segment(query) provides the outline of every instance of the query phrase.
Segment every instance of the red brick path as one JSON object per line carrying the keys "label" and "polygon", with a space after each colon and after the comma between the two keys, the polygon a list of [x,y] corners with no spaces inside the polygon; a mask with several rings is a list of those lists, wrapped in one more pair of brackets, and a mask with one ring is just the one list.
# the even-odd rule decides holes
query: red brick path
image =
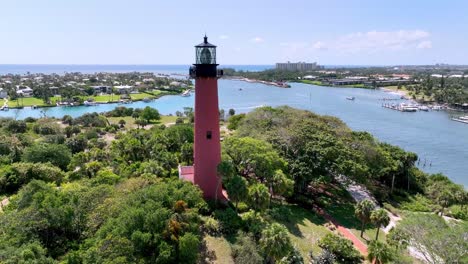
{"label": "red brick path", "polygon": [[314,209],[317,213],[324,217],[327,221],[331,222],[344,237],[348,239],[354,244],[355,248],[359,250],[362,255],[367,256],[367,246],[349,230],[341,225],[331,216],[322,209],[316,206]]}

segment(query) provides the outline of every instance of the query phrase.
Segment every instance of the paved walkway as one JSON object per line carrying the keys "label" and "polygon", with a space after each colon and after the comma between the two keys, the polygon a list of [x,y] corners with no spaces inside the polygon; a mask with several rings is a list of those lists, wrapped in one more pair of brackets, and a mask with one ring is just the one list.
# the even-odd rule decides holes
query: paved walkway
{"label": "paved walkway", "polygon": [[332,223],[342,235],[353,243],[355,247],[362,255],[367,256],[367,245],[365,244],[349,230],[341,225],[331,216],[322,209],[315,205],[314,209],[318,214],[322,216],[328,221]]}

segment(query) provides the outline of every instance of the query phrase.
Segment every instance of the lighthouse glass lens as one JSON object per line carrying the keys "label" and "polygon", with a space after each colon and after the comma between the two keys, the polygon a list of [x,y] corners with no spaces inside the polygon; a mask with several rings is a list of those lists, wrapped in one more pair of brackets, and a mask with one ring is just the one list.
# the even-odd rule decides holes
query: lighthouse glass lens
{"label": "lighthouse glass lens", "polygon": [[212,63],[212,59],[211,50],[210,52],[209,48],[203,48],[200,55],[200,60],[201,64],[210,64]]}

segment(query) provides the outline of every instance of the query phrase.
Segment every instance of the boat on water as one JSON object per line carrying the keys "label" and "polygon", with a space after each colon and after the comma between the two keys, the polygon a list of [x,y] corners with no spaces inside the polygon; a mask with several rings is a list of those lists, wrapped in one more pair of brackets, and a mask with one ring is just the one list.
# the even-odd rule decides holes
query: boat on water
{"label": "boat on water", "polygon": [[452,120],[463,123],[468,124],[468,116],[459,116],[461,117],[457,117],[451,118]]}
{"label": "boat on water", "polygon": [[119,104],[129,104],[133,102],[131,100],[121,99],[119,100]]}
{"label": "boat on water", "polygon": [[347,100],[355,100],[355,97],[353,96],[351,97],[346,97]]}
{"label": "boat on water", "polygon": [[89,101],[85,101],[83,102],[85,106],[94,106],[98,104],[95,102]]}
{"label": "boat on water", "polygon": [[429,108],[426,106],[419,106],[419,110],[422,111],[427,111],[425,112],[429,111]]}
{"label": "boat on water", "polygon": [[146,102],[147,103],[151,101],[151,99],[147,97],[145,97],[144,99],[143,97],[143,102]]}
{"label": "boat on water", "polygon": [[0,109],[2,111],[9,111],[9,107],[7,106],[2,106]]}
{"label": "boat on water", "polygon": [[399,110],[403,112],[417,112],[419,109],[420,108],[416,105],[401,103],[399,106]]}
{"label": "boat on water", "polygon": [[239,91],[242,91],[244,89],[240,88],[239,87]]}
{"label": "boat on water", "polygon": [[181,95],[181,96],[186,97],[190,96],[191,95],[190,90],[188,90],[184,91]]}

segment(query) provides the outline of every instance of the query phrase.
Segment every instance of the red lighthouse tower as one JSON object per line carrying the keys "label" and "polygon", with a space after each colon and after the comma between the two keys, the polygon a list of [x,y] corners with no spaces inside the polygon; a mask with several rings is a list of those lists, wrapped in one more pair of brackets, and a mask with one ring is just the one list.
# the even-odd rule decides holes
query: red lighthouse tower
{"label": "red lighthouse tower", "polygon": [[223,70],[217,70],[216,57],[216,46],[208,42],[208,38],[205,35],[203,43],[195,46],[196,54],[196,62],[190,69],[190,76],[195,79],[195,131],[194,156],[193,183],[199,186],[207,199],[218,199],[222,198],[222,192],[217,171],[217,167],[221,160],[221,152],[219,122],[218,88],[217,79],[223,74]]}

